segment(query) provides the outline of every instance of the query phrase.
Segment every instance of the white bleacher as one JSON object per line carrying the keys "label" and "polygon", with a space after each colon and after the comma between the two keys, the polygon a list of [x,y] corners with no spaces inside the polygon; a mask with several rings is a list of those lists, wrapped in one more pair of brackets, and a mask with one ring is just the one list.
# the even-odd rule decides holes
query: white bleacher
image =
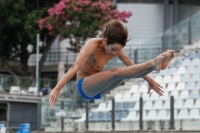
{"label": "white bleacher", "polygon": [[200,65],[198,65],[195,70],[196,73],[200,73]]}
{"label": "white bleacher", "polygon": [[189,94],[189,91],[185,90],[183,91],[181,91],[179,97],[177,98],[184,99],[188,98]]}
{"label": "white bleacher", "polygon": [[167,117],[167,112],[169,111],[165,110],[161,110],[159,111],[157,116],[154,120],[160,121],[161,120],[169,120],[169,117]]}
{"label": "white bleacher", "polygon": [[176,87],[176,83],[169,83],[166,89],[166,91],[174,91]]}
{"label": "white bleacher", "polygon": [[148,90],[148,85],[146,84],[141,84],[138,91],[139,92],[141,93],[149,91]]}
{"label": "white bleacher", "polygon": [[156,110],[150,110],[146,117],[143,118],[144,121],[152,121],[156,119],[157,114]]}
{"label": "white bleacher", "polygon": [[[172,66],[168,68],[157,73],[150,74],[150,78],[151,77],[162,86],[164,87],[163,92],[164,90],[163,96],[159,96],[154,90],[151,90],[150,94],[147,94],[148,88],[148,84],[141,81],[137,80],[130,86],[130,90],[123,93],[117,93],[114,98],[115,98],[115,102],[132,102],[134,106],[128,109],[126,118],[121,118],[121,122],[127,123],[125,125],[129,124],[128,128],[136,126],[134,122],[139,123],[139,114],[140,104],[139,100],[141,95],[143,99],[143,116],[144,124],[145,128],[148,128],[148,122],[156,122],[165,121],[169,122],[170,119],[170,96],[174,96],[174,107],[175,129],[178,130],[182,129],[185,130],[196,130],[196,129],[200,130],[197,124],[197,127],[193,127],[191,123],[187,122],[188,121],[194,122],[194,120],[199,121],[200,125],[200,63],[200,58],[193,58],[189,57],[181,60],[181,65]],[[109,103],[108,102],[106,108],[104,104],[104,106],[102,110],[107,111],[111,111],[112,106],[110,101],[109,109],[106,109]],[[169,123],[167,125],[165,122],[166,129],[169,128]],[[96,111],[102,111],[97,108]]]}
{"label": "white bleacher", "polygon": [[174,107],[176,109],[181,109],[183,106],[183,100],[179,99],[177,100],[175,100]]}
{"label": "white bleacher", "polygon": [[130,93],[138,92],[139,85],[137,84],[135,84],[131,86]]}
{"label": "white bleacher", "polygon": [[182,66],[190,66],[190,59],[184,59],[182,62]]}
{"label": "white bleacher", "polygon": [[172,79],[171,75],[165,75],[163,78],[162,84],[163,83],[170,83]]}
{"label": "white bleacher", "polygon": [[193,108],[194,104],[194,100],[192,99],[187,99],[184,104],[182,108],[189,109]]}
{"label": "white bleacher", "polygon": [[185,73],[195,73],[195,66],[189,66],[188,68],[187,66]]}
{"label": "white bleacher", "polygon": [[200,81],[199,73],[196,73],[192,74],[191,80],[189,81]]}
{"label": "white bleacher", "polygon": [[187,82],[186,87],[185,85],[185,90],[193,90],[195,88],[195,84],[197,84],[193,81],[189,82],[191,81]]}
{"label": "white bleacher", "polygon": [[38,95],[38,91],[37,87],[29,87],[28,90],[28,94],[31,95]]}
{"label": "white bleacher", "polygon": [[144,103],[143,110],[151,110],[153,106],[153,105],[152,101],[147,101]]}
{"label": "white bleacher", "polygon": [[191,61],[191,65],[189,66],[198,66],[200,63],[200,62],[199,58],[195,58]]}
{"label": "white bleacher", "polygon": [[181,75],[174,75],[171,82],[177,82],[181,81]]}
{"label": "white bleacher", "polygon": [[130,101],[134,101],[132,102],[136,101],[140,101],[139,100],[141,94],[137,92],[138,93],[134,93],[131,98]]}
{"label": "white bleacher", "polygon": [[186,85],[185,86],[185,82],[179,82],[176,87],[175,90],[184,90]]}
{"label": "white bleacher", "polygon": [[105,111],[106,107],[106,103],[103,102],[99,104],[98,108],[92,110],[92,112],[98,112]]}
{"label": "white bleacher", "polygon": [[10,94],[20,94],[20,86],[11,86],[10,90]]}
{"label": "white bleacher", "polygon": [[124,102],[132,101],[131,100],[131,96],[132,98],[131,93],[125,93],[123,96],[121,101]]}
{"label": "white bleacher", "polygon": [[162,109],[163,105],[163,101],[159,100],[155,102],[153,107],[151,108],[154,109]]}
{"label": "white bleacher", "polygon": [[181,81],[188,82],[189,82],[191,78],[191,74],[186,73],[188,74],[183,74],[181,78]]}
{"label": "white bleacher", "polygon": [[181,67],[179,67],[176,73],[177,74],[182,74],[186,72],[186,68],[183,66]]}

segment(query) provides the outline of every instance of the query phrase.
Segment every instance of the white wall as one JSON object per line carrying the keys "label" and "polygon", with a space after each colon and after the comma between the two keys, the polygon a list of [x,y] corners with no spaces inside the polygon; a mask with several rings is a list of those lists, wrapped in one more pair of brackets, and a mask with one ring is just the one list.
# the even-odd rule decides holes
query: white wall
{"label": "white wall", "polygon": [[127,44],[127,45],[140,44],[143,42],[145,42],[163,32],[164,9],[163,4],[135,4],[130,3],[126,4],[122,3],[124,4],[119,4],[118,3],[117,8],[122,11],[123,10],[131,11],[133,14],[129,19],[128,17],[128,23],[123,23],[126,25],[129,32],[129,36],[133,38]]}

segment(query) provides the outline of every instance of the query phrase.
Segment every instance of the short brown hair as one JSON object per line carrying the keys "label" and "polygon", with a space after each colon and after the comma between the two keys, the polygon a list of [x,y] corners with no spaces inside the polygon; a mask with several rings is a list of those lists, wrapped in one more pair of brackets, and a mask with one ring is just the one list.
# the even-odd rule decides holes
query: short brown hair
{"label": "short brown hair", "polygon": [[128,33],[127,28],[119,21],[121,20],[114,19],[116,20],[112,20],[106,23],[105,26],[105,31],[104,29],[102,36],[104,37],[102,38],[107,38],[107,45],[117,43],[122,44],[120,45],[125,46],[128,38]]}

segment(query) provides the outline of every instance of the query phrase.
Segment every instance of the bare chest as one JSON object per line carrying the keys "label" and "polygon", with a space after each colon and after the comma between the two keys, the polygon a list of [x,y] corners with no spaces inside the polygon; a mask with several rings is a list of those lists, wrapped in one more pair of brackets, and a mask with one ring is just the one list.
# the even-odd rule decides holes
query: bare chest
{"label": "bare chest", "polygon": [[109,55],[102,52],[98,52],[92,55],[91,56],[88,60],[88,63],[92,65],[94,67],[104,67],[104,66],[108,61],[114,57],[113,55]]}

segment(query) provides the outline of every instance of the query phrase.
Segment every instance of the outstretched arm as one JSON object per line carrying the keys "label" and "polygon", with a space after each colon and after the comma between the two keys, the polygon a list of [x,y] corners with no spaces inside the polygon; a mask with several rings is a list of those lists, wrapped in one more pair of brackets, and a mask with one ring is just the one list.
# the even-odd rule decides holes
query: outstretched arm
{"label": "outstretched arm", "polygon": [[[134,65],[134,64],[130,59],[124,52],[122,49],[121,52],[120,50],[117,54],[117,57],[127,66]],[[146,80],[148,82],[151,78],[148,76],[147,75],[148,73],[152,71],[153,70],[148,70],[150,71],[145,72],[140,75],[139,75],[135,78],[142,78]]]}
{"label": "outstretched arm", "polygon": [[[149,94],[151,89],[154,89],[159,95],[163,95],[161,94],[164,93],[162,89],[160,88],[164,88],[163,87],[159,85],[156,81],[151,78],[152,77],[147,76],[148,73],[152,71],[153,70],[148,70],[150,71],[145,72],[141,75],[139,75],[135,78],[141,78],[141,77],[146,80],[149,84],[149,89],[147,93]],[[121,52],[120,50],[117,54],[117,57],[127,66],[134,65],[134,64],[124,52],[122,49]]]}

